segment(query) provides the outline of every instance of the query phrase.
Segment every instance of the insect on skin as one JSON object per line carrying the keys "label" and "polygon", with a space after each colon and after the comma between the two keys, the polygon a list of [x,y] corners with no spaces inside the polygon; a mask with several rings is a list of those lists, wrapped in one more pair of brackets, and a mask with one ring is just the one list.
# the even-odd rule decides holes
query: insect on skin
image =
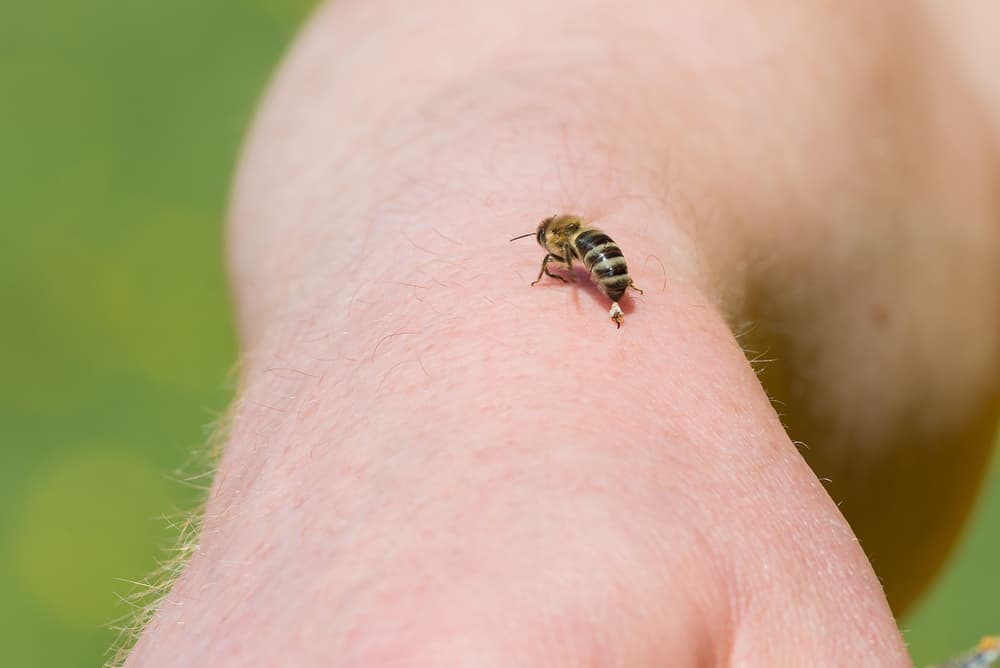
{"label": "insect on skin", "polygon": [[[636,287],[629,275],[625,259],[620,248],[607,234],[586,224],[581,217],[570,215],[559,215],[547,218],[541,222],[534,234],[540,246],[546,251],[538,277],[531,285],[541,282],[543,274],[567,282],[565,277],[550,272],[548,265],[553,261],[566,265],[571,280],[575,280],[573,269],[573,259],[580,261],[589,272],[595,284],[612,302],[610,310],[611,320],[620,328],[625,316],[618,302],[629,287],[641,294],[642,290]],[[510,240],[533,236],[529,233]]]}

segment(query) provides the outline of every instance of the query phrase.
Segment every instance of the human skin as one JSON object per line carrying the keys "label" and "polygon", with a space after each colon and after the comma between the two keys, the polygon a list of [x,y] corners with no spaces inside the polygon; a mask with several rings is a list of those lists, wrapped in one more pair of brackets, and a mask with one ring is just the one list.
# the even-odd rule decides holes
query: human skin
{"label": "human skin", "polygon": [[[909,665],[883,589],[837,502],[848,514],[898,610],[906,609],[937,570],[968,509],[988,455],[1000,374],[1000,232],[990,115],[950,51],[909,3],[633,3],[627,12],[608,2],[420,3],[344,0],[320,11],[300,38],[261,109],[233,194],[230,261],[243,354],[240,393],[193,557],[127,660],[129,666]],[[608,302],[580,275],[575,286],[548,279],[531,288],[544,252],[530,239],[506,243],[553,213],[582,214],[617,239],[644,294],[625,299],[622,329],[608,320]]]}

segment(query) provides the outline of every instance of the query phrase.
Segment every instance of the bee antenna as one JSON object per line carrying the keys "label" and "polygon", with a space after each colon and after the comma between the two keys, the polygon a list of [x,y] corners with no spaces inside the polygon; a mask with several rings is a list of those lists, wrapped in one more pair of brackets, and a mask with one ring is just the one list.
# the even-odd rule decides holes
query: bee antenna
{"label": "bee antenna", "polygon": [[511,239],[510,238],[511,243],[512,241],[527,237],[534,236],[535,236],[536,232],[529,232],[529,233],[518,236]]}

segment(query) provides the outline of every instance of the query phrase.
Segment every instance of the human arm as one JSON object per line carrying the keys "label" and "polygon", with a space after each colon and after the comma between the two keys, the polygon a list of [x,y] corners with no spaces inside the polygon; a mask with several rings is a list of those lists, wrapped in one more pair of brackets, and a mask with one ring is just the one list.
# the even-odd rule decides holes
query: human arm
{"label": "human arm", "polygon": [[[907,337],[836,331],[833,326],[872,306],[844,286],[859,258],[903,264],[897,275],[919,279],[916,262],[897,254],[895,236],[913,228],[876,226],[910,196],[893,175],[921,180],[927,154],[985,175],[986,149],[927,133],[927,118],[900,134],[897,113],[924,99],[923,80],[888,36],[895,27],[860,4],[832,17],[816,7],[776,11],[652,3],[630,16],[602,5],[549,3],[469,11],[448,21],[453,4],[427,4],[418,12],[392,11],[393,3],[342,3],[317,16],[276,83],[247,152],[233,210],[232,266],[245,354],[242,387],[196,555],[132,657],[135,665],[259,663],[358,665],[452,663],[471,657],[490,665],[797,663],[813,655],[838,665],[905,665],[904,651],[875,576],[846,523],[785,432],[733,333],[743,321],[797,323],[794,341],[832,352],[845,337],[864,352],[907,345]],[[538,269],[539,248],[505,243],[549,214],[566,211],[591,217],[619,241],[645,294],[635,300],[620,333],[606,319],[606,305],[585,289],[528,284]],[[937,207],[974,208],[973,231],[944,236],[989,252],[986,185],[972,179],[925,194]],[[828,380],[848,407],[868,361],[833,355]],[[970,284],[990,276],[986,258],[971,262],[958,244],[948,265]],[[890,305],[926,296],[902,283],[880,286]],[[889,396],[905,395],[913,379],[887,372]],[[949,317],[996,317],[994,302]],[[987,340],[968,368],[991,368]],[[982,398],[987,382],[964,380],[968,393]],[[920,349],[901,352],[900,367],[924,356]],[[875,83],[886,77],[903,82],[889,94]]]}

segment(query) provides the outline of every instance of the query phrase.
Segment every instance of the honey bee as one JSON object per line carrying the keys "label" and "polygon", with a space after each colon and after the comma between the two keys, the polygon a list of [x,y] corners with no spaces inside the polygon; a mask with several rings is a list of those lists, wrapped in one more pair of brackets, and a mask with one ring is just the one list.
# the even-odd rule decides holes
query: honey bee
{"label": "honey bee", "polygon": [[565,263],[571,281],[575,281],[573,259],[579,260],[590,273],[592,279],[602,293],[612,301],[609,316],[619,329],[624,319],[624,314],[618,302],[624,295],[627,289],[631,288],[641,294],[642,290],[636,287],[629,275],[624,255],[619,247],[607,234],[586,224],[581,217],[570,215],[558,215],[547,218],[540,223],[536,232],[514,237],[511,241],[535,235],[538,243],[546,252],[538,277],[531,285],[541,282],[543,274],[567,282],[565,277],[549,272],[549,262]]}

